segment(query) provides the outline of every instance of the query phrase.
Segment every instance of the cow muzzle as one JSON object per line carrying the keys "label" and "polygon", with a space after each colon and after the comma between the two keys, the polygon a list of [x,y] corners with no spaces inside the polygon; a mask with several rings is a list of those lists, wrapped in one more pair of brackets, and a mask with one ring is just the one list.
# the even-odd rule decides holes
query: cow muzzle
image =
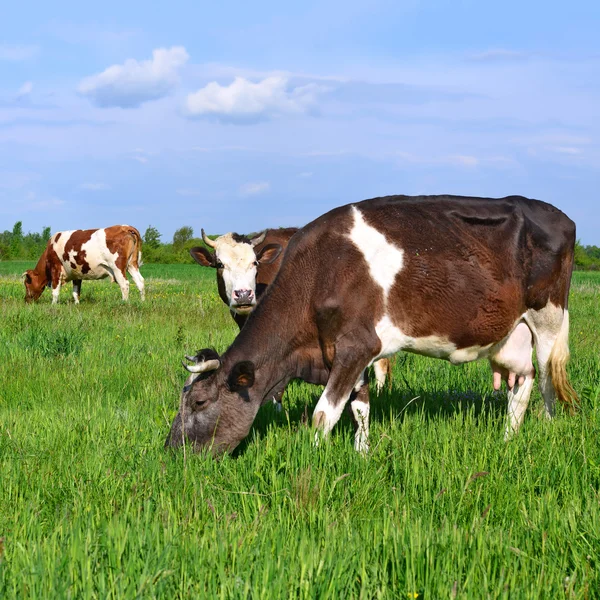
{"label": "cow muzzle", "polygon": [[232,308],[239,312],[247,312],[251,311],[255,303],[255,296],[253,291],[249,289],[242,289],[238,290],[234,290],[233,294],[232,303]]}

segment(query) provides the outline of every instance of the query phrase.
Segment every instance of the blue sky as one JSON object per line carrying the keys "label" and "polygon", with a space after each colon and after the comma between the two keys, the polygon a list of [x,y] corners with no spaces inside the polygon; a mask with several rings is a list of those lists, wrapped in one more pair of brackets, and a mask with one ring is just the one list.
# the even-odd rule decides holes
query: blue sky
{"label": "blue sky", "polygon": [[493,196],[520,194],[549,201],[575,219],[582,242],[600,245],[600,210],[597,197],[600,186],[600,2],[454,0],[274,2],[122,2],[23,2],[3,6],[0,33],[0,231],[22,219],[25,230],[88,228],[128,222],[143,231],[149,224],[158,228],[166,242],[183,224],[212,233],[256,231],[268,226],[302,225],[335,206],[377,195],[439,193]]}

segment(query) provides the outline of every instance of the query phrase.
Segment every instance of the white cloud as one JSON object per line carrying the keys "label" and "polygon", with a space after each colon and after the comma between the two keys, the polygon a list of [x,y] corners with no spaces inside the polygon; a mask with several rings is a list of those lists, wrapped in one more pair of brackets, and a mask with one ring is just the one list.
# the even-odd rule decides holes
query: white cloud
{"label": "white cloud", "polygon": [[109,190],[112,188],[108,184],[99,182],[87,182],[80,185],[80,190],[91,191],[102,191]]}
{"label": "white cloud", "polygon": [[310,178],[313,176],[313,172],[303,172],[298,175],[301,178]]}
{"label": "white cloud", "polygon": [[181,46],[168,49],[164,48],[154,49],[152,59],[139,62],[134,59],[128,59],[121,65],[113,65],[101,73],[87,77],[81,81],[78,87],[78,92],[87,97],[99,107],[111,107],[132,108],[140,106],[142,103],[161,98],[169,94],[179,84],[179,77],[178,70],[185,64],[189,57],[185,49]]}
{"label": "white cloud", "polygon": [[20,87],[17,93],[17,98],[22,98],[28,95],[32,92],[33,88],[33,84],[31,81],[27,81]]}
{"label": "white cloud", "polygon": [[250,182],[243,185],[239,188],[240,195],[245,196],[257,195],[266,192],[270,190],[270,183],[263,181],[261,182]]}
{"label": "white cloud", "polygon": [[558,153],[572,155],[578,155],[582,153],[583,151],[581,148],[561,146],[556,146],[558,147],[554,147],[548,148],[551,150]]}
{"label": "white cloud", "polygon": [[442,166],[447,165],[466,168],[487,167],[498,169],[508,168],[517,166],[518,163],[511,157],[498,155],[492,156],[484,156],[478,157],[470,155],[442,155],[436,156],[426,155],[422,155],[406,152],[396,152],[395,155],[400,158],[401,163],[406,163],[418,165],[423,165]]}
{"label": "white cloud", "polygon": [[585,155],[592,145],[592,139],[588,137],[562,132],[554,132],[541,135],[528,136],[514,139],[514,143],[527,146],[527,151],[530,156],[537,156],[544,155],[547,157],[551,157],[556,154],[566,156],[577,157],[581,157]]}
{"label": "white cloud", "polygon": [[448,157],[448,161],[453,164],[466,167],[473,168],[479,165],[479,159],[473,156],[465,155],[452,155]]}
{"label": "white cloud", "polygon": [[136,148],[132,153],[129,158],[133,159],[141,164],[145,164],[148,163],[151,152],[146,151],[142,148]]}
{"label": "white cloud", "polygon": [[270,76],[256,83],[237,76],[229,86],[223,86],[216,82],[212,82],[194,93],[188,95],[185,102],[185,113],[191,117],[214,117],[224,122],[253,123],[280,115],[306,114],[315,111],[317,96],[326,89],[313,83],[293,88],[288,87],[289,79],[284,76]]}
{"label": "white cloud", "polygon": [[338,156],[347,155],[352,153],[349,149],[340,149],[338,150],[314,150],[304,153],[305,156],[316,157],[321,157]]}
{"label": "white cloud", "polygon": [[39,49],[37,46],[25,45],[16,45],[0,44],[0,60],[9,61],[24,61],[33,58],[38,53]]}

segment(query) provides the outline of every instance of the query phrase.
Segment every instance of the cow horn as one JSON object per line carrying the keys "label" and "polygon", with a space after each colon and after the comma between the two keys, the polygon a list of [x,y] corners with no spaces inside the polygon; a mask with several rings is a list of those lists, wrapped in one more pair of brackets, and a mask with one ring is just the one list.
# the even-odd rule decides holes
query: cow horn
{"label": "cow horn", "polygon": [[252,238],[250,242],[253,247],[255,247],[260,244],[265,240],[266,234],[266,230],[256,237]]}
{"label": "cow horn", "polygon": [[218,369],[220,365],[220,361],[216,359],[205,361],[194,365],[186,365],[183,361],[182,364],[185,369],[191,373],[200,373],[214,370]]}
{"label": "cow horn", "polygon": [[215,242],[208,237],[205,233],[203,229],[201,229],[202,237],[203,240],[206,245],[212,248],[215,248],[216,246]]}

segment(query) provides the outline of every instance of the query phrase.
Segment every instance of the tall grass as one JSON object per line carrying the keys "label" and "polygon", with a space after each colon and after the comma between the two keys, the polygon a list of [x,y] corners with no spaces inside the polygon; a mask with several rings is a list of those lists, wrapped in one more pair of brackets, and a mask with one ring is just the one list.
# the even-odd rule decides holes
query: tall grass
{"label": "tall grass", "polygon": [[130,304],[122,304],[118,287],[104,282],[84,282],[80,306],[73,305],[69,288],[54,307],[47,292],[37,305],[23,304],[24,288],[17,276],[30,264],[0,263],[0,598],[131,598],[135,597],[298,598],[600,598],[600,337],[599,276],[576,273],[571,300],[571,379],[582,396],[582,409],[574,418],[560,413],[552,423],[541,417],[542,400],[536,390],[522,430],[511,443],[504,443],[505,394],[492,392],[490,369],[483,362],[459,367],[413,355],[400,355],[394,363],[392,387],[372,401],[371,453],[365,458],[353,452],[351,423],[345,416],[329,441],[315,449],[307,422],[321,389],[295,382],[286,390],[282,414],[269,405],[262,408],[249,437],[235,455],[217,462],[203,455],[165,452],[162,447],[176,408],[185,374],[179,363],[183,354],[208,345],[224,352],[238,330],[217,295],[212,272],[192,265],[150,265],[143,267],[149,300],[142,304],[132,287]]}

